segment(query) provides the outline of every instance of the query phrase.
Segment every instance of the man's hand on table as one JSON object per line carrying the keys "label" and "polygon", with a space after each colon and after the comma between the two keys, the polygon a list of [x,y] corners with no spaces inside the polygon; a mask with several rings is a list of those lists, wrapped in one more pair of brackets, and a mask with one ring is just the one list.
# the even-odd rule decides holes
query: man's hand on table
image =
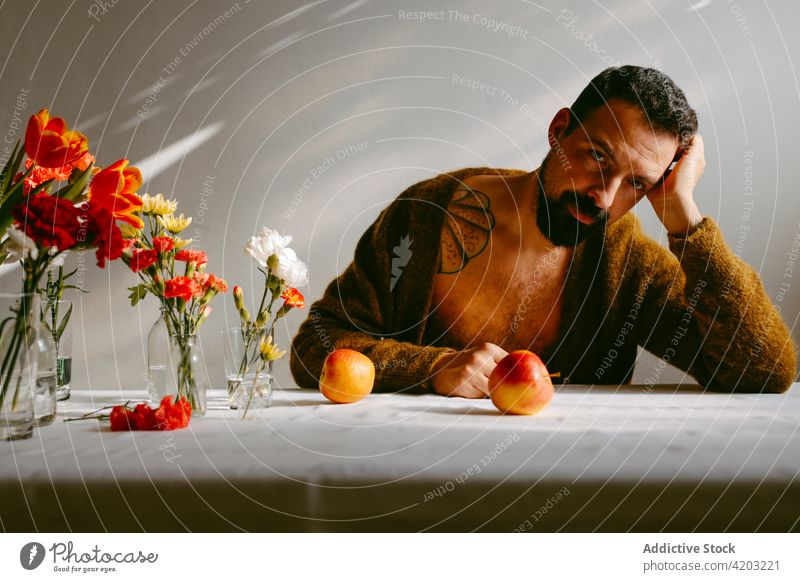
{"label": "man's hand on table", "polygon": [[483,398],[489,395],[488,378],[498,362],[509,353],[493,343],[484,343],[478,347],[445,354],[433,365],[431,383],[436,393],[445,396],[455,396],[467,398]]}

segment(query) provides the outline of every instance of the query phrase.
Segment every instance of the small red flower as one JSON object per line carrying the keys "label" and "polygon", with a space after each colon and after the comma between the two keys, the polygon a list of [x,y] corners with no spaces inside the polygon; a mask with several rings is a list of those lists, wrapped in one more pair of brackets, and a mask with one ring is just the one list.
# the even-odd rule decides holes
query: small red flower
{"label": "small red flower", "polygon": [[227,281],[212,274],[203,272],[204,273],[195,272],[193,276],[203,288],[205,290],[212,289],[218,293],[226,293],[228,290],[228,286]]}
{"label": "small red flower", "polygon": [[130,267],[133,272],[137,272],[141,270],[146,269],[154,264],[158,258],[158,254],[155,250],[147,249],[134,249],[130,263]]}
{"label": "small red flower", "polygon": [[207,263],[208,259],[206,254],[204,251],[198,250],[182,249],[175,254],[175,260],[190,262],[195,262],[197,266],[199,266]]}
{"label": "small red flower", "polygon": [[174,248],[174,240],[169,237],[154,237],[152,240],[152,246],[154,250],[161,254],[166,253],[170,251]]}
{"label": "small red flower", "polygon": [[128,240],[122,238],[122,234],[111,212],[105,208],[95,208],[90,206],[89,212],[87,216],[87,229],[91,234],[92,240],[97,247],[96,254],[98,268],[104,268],[106,259],[115,260],[121,257],[124,250],[130,247]]}
{"label": "small red flower", "polygon": [[159,407],[153,413],[153,417],[155,422],[154,427],[160,430],[172,430],[184,428],[189,424],[191,416],[191,407],[185,397],[179,398],[177,402],[173,405],[171,396],[165,396],[162,400]]}
{"label": "small red flower", "polygon": [[144,403],[138,404],[133,410],[121,405],[113,407],[111,414],[109,415],[112,431],[148,430],[172,430],[188,427],[191,417],[191,406],[185,397],[180,397],[177,402],[173,404],[171,396],[165,396],[157,408],[152,408]]}
{"label": "small red flower", "polygon": [[[46,181],[52,179],[59,181],[64,181],[68,180],[74,167],[70,165],[56,168],[49,168],[37,165],[25,179],[23,189],[25,194],[29,194],[34,188]],[[26,159],[24,165],[26,170],[30,170],[34,163],[32,159]],[[17,182],[22,178],[23,174],[21,171],[15,176],[14,181]]]}
{"label": "small red flower", "polygon": [[218,293],[227,293],[228,289],[228,285],[226,280],[215,276],[212,274],[209,278],[208,286],[213,289]]}
{"label": "small red flower", "polygon": [[300,291],[295,288],[291,287],[286,287],[282,293],[281,293],[280,297],[285,300],[285,305],[289,307],[304,308],[304,297]]}
{"label": "small red flower", "polygon": [[196,279],[184,276],[178,276],[166,281],[164,295],[165,298],[180,298],[189,302],[192,298],[203,296],[203,288]]}
{"label": "small red flower", "polygon": [[22,230],[41,247],[56,247],[60,252],[71,248],[78,242],[78,236],[81,225],[79,219],[80,213],[71,202],[45,193],[39,193],[13,209],[13,215]]}
{"label": "small red flower", "polygon": [[154,430],[155,426],[155,421],[154,410],[144,403],[141,403],[135,407],[133,411],[128,414],[133,418],[136,430]]}
{"label": "small red flower", "polygon": [[114,406],[110,414],[110,423],[112,431],[127,431],[136,429],[136,425],[132,418],[128,416],[130,411],[126,407],[119,405],[121,406]]}

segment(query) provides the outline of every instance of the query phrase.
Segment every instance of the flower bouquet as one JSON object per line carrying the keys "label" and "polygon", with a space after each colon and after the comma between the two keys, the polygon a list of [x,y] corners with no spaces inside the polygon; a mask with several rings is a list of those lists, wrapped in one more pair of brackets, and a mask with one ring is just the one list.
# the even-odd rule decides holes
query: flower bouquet
{"label": "flower bouquet", "polygon": [[131,306],[135,305],[149,293],[160,300],[161,315],[150,333],[148,340],[148,363],[150,398],[156,404],[165,396],[174,394],[176,402],[183,396],[190,403],[194,414],[203,415],[206,409],[205,385],[201,376],[202,359],[198,351],[197,332],[212,310],[210,303],[216,294],[227,292],[228,286],[225,280],[206,272],[207,256],[204,251],[185,248],[192,242],[177,236],[191,224],[191,217],[176,215],[177,201],[166,199],[160,194],[153,196],[146,194],[142,197],[141,228],[126,228],[124,234],[129,242],[122,259],[138,277],[141,282],[130,288]]}
{"label": "flower bouquet", "polygon": [[[17,144],[0,175],[0,262],[21,262],[23,278],[21,293],[4,307],[0,324],[0,437],[5,438],[27,438],[31,433],[25,428],[28,421],[24,401],[29,400],[36,380],[37,366],[32,351],[38,350],[38,298],[39,282],[51,263],[59,260],[69,249],[95,247],[98,266],[102,268],[107,260],[119,259],[126,245],[116,220],[131,221],[130,215],[142,205],[135,191],[141,183],[141,174],[124,159],[101,171],[93,168],[94,158],[88,151],[88,140],[80,132],[69,130],[64,120],[50,115],[48,110],[43,109],[29,119],[24,145]],[[125,189],[120,181],[123,167],[130,178]]]}
{"label": "flower bouquet", "polygon": [[[240,325],[226,331],[226,369],[229,403],[231,407],[241,410],[243,419],[251,407],[267,407],[271,405],[272,385],[272,362],[286,354],[273,342],[275,323],[293,308],[304,308],[304,297],[296,288],[308,284],[308,269],[289,246],[292,236],[283,236],[271,229],[265,228],[261,232],[250,238],[244,252],[258,263],[258,269],[264,276],[264,286],[260,302],[254,320],[246,307],[242,288],[238,285],[234,287],[233,295],[236,308],[240,317]],[[283,299],[282,304],[275,310],[277,299]]]}

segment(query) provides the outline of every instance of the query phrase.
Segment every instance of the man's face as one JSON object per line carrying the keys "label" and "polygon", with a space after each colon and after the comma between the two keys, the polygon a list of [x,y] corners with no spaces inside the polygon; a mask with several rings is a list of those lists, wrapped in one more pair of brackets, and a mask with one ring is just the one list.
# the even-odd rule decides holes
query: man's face
{"label": "man's face", "polygon": [[568,135],[566,131],[570,118],[569,109],[561,109],[550,125],[551,149],[542,164],[540,174],[541,185],[537,207],[537,224],[542,233],[556,246],[574,246],[592,234],[602,232],[606,226],[623,216],[659,181],[673,159],[678,147],[678,139],[674,136],[650,126],[644,113],[637,106],[612,98],[607,104],[595,109],[575,128]]}

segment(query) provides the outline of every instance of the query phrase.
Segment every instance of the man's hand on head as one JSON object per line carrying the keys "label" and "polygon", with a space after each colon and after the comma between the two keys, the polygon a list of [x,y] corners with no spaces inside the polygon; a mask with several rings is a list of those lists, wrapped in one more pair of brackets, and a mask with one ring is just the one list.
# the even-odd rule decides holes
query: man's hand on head
{"label": "man's hand on head", "polygon": [[431,383],[436,393],[445,396],[455,396],[467,398],[483,398],[489,395],[488,378],[498,362],[509,353],[493,343],[484,343],[478,347],[449,353],[441,356],[432,369],[432,378]]}
{"label": "man's hand on head", "polygon": [[694,190],[705,169],[704,145],[701,135],[695,135],[666,179],[655,186],[647,193],[647,197],[650,201],[657,216],[670,234],[680,236],[684,236],[690,231],[702,220],[702,216],[694,200]]}

